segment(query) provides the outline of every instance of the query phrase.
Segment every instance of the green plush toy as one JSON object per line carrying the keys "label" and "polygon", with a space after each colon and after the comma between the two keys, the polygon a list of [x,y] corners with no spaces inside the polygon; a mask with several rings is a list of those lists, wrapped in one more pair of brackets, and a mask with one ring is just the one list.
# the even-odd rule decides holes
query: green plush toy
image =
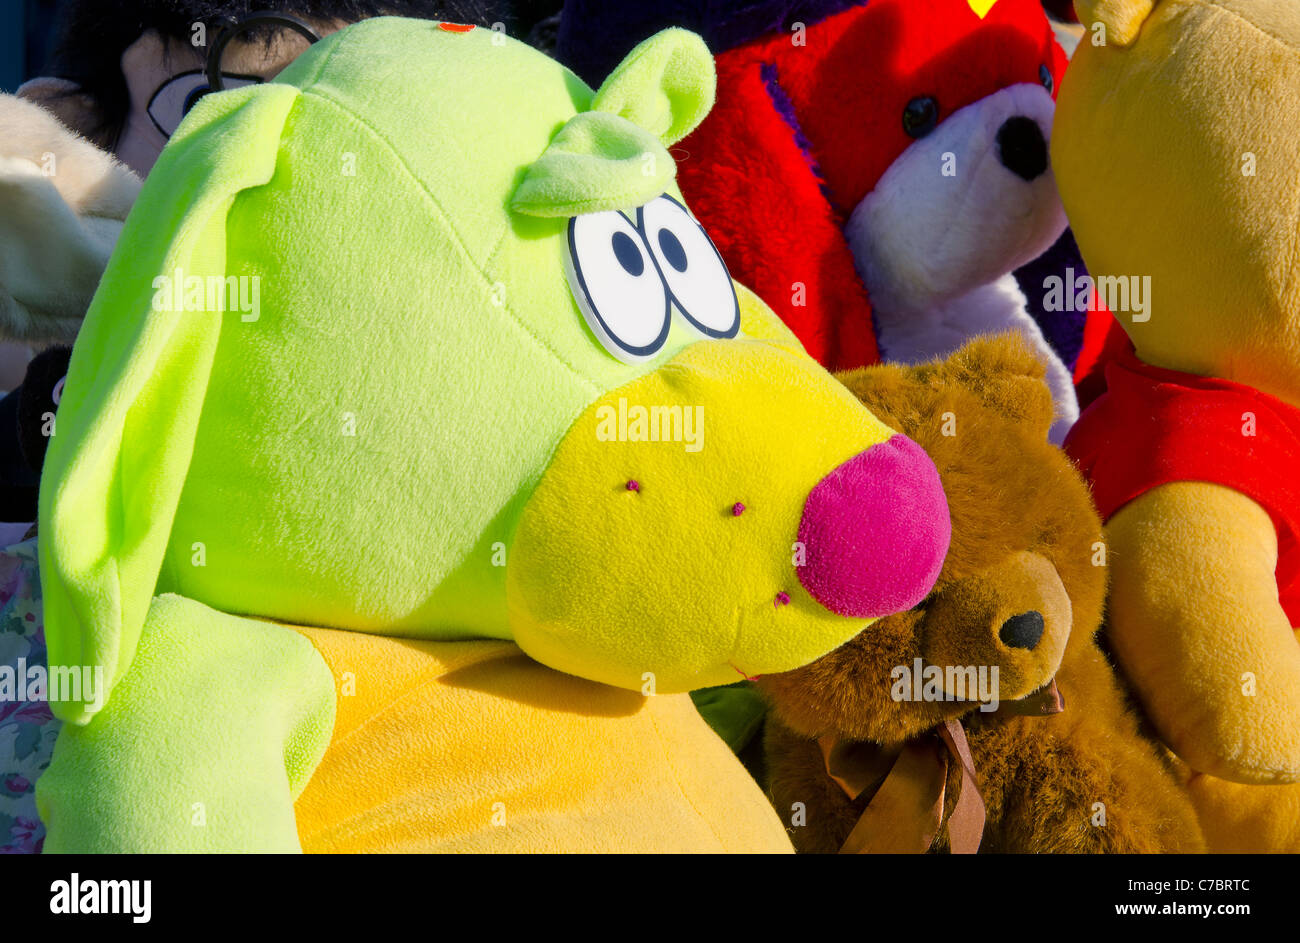
{"label": "green plush toy", "polygon": [[67,724],[37,794],[51,850],[768,848],[785,843],[779,822],[679,692],[803,665],[859,633],[865,621],[911,606],[929,591],[948,545],[948,514],[932,464],[914,445],[879,422],[809,358],[763,304],[730,280],[709,240],[680,202],[669,146],[699,123],[713,102],[712,59],[697,36],[669,29],[636,48],[596,92],[543,55],[490,30],[385,17],[356,24],[318,43],[274,81],[208,97],[196,107],[167,146],[133,210],[76,345],[41,486],[41,560],[50,664],[102,669],[102,685],[54,705]]}

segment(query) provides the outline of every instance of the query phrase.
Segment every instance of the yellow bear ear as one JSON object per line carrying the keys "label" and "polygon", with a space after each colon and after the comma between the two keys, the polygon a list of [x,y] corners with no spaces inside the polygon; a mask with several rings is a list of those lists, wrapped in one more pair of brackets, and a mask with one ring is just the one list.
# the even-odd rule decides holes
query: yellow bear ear
{"label": "yellow bear ear", "polygon": [[1075,9],[1079,22],[1091,30],[1099,24],[1105,29],[1105,42],[1124,47],[1131,45],[1136,39],[1144,23],[1151,15],[1160,0],[1075,0]]}

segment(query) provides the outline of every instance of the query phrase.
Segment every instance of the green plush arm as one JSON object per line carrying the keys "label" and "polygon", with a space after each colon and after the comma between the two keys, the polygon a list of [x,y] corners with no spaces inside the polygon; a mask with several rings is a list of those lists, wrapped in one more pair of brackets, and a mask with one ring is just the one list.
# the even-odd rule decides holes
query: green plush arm
{"label": "green plush arm", "polygon": [[47,827],[46,852],[300,852],[293,806],[328,745],[335,717],[334,677],[307,638],[275,624],[229,616],[179,596],[155,597],[143,630],[136,659],[104,708],[86,726],[64,725],[50,767],[37,783],[37,806]]}

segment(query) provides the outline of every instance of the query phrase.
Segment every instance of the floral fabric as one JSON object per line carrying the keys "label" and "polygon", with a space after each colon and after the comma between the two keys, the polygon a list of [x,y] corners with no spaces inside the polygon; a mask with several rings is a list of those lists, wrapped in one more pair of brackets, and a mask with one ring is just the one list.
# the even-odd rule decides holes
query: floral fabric
{"label": "floral fabric", "polygon": [[60,723],[54,719],[45,700],[17,700],[19,686],[15,681],[28,667],[47,663],[35,537],[0,550],[0,853],[39,853],[46,833],[35,809],[34,790],[36,781],[49,764]]}

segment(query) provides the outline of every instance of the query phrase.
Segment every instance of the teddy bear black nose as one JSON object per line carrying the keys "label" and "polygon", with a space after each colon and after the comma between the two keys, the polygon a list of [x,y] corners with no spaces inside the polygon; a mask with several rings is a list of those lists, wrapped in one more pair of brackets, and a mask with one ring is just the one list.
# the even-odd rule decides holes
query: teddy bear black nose
{"label": "teddy bear black nose", "polygon": [[1004,166],[1026,181],[1031,181],[1043,174],[1048,167],[1048,152],[1047,143],[1037,122],[1025,116],[1016,116],[1007,120],[999,129],[997,137],[1000,159]]}
{"label": "teddy bear black nose", "polygon": [[1043,634],[1045,626],[1044,619],[1040,612],[1032,610],[1009,618],[1001,627],[999,634],[1001,641],[1009,647],[1031,650],[1036,646]]}

